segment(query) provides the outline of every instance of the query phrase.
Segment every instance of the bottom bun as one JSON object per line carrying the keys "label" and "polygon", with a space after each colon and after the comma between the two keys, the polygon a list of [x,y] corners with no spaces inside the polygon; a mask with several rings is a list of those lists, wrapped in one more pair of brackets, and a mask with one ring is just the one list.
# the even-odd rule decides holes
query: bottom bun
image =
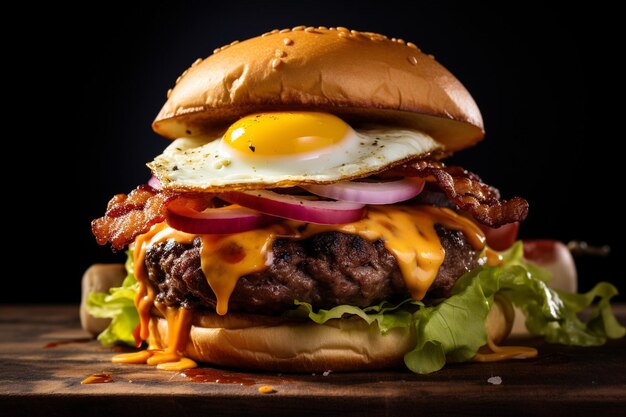
{"label": "bottom bun", "polygon": [[[195,317],[184,354],[194,360],[222,366],[285,372],[308,372],[366,370],[397,368],[404,365],[403,358],[416,344],[414,329],[394,328],[382,336],[376,323],[369,325],[359,318],[351,318],[330,320],[323,325],[280,318],[235,314],[224,316],[206,313]],[[498,344],[510,333],[514,317],[513,307],[504,298],[497,298],[485,322],[489,338]],[[168,328],[166,319],[153,317],[150,322],[151,339],[157,348],[166,348]]]}

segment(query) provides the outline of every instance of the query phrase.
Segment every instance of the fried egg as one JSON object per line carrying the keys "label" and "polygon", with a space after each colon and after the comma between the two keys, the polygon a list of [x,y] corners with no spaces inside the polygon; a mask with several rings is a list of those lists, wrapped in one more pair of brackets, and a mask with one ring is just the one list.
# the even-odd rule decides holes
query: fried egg
{"label": "fried egg", "polygon": [[161,182],[165,188],[215,192],[233,189],[249,189],[293,186],[305,183],[329,183],[363,177],[399,162],[440,149],[441,145],[425,133],[413,130],[388,128],[354,129],[343,120],[334,115],[317,112],[269,112],[249,115],[232,124],[221,138],[209,141],[200,139],[182,138],[176,140],[148,165]]}

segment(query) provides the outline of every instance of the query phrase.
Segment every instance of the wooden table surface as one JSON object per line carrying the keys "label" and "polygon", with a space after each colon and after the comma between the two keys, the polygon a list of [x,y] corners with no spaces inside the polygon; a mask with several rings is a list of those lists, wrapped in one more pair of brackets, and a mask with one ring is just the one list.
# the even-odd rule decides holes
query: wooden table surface
{"label": "wooden table surface", "polygon": [[[0,310],[0,416],[68,415],[78,414],[86,416],[161,415],[176,417],[198,414],[240,416],[270,414],[274,416],[344,415],[353,416],[378,415],[403,416],[436,415],[526,415],[577,415],[594,416],[626,415],[626,340],[611,341],[601,348],[581,348],[547,345],[535,340],[525,342],[538,347],[541,354],[536,359],[482,364],[472,363],[449,365],[440,372],[423,376],[406,371],[315,374],[252,373],[210,369],[200,379],[223,382],[198,382],[177,372],[160,371],[145,365],[119,365],[111,363],[112,349],[100,346],[96,341],[85,341],[86,334],[80,329],[77,306],[2,306]],[[111,372],[114,383],[80,385],[83,379],[97,372]],[[268,384],[276,390],[271,394],[261,394],[257,388]],[[616,308],[622,324],[626,321],[626,305]],[[489,384],[488,379],[497,376],[503,381],[499,385]],[[46,346],[78,339],[84,339],[79,342]]]}

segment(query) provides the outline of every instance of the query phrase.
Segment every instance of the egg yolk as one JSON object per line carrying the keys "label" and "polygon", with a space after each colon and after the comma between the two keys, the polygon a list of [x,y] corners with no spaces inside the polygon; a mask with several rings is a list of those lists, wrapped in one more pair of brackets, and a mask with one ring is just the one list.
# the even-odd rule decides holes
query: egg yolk
{"label": "egg yolk", "polygon": [[223,138],[223,143],[231,148],[248,155],[278,156],[303,154],[330,147],[342,141],[350,128],[344,121],[334,115],[317,112],[272,112],[253,114],[242,118],[230,126]]}

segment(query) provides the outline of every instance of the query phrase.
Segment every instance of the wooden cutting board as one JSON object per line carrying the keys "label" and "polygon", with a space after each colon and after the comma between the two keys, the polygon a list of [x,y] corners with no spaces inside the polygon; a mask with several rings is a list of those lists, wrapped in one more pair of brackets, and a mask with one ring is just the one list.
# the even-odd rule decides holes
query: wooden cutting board
{"label": "wooden cutting board", "polygon": [[[407,371],[307,374],[252,373],[210,368],[205,368],[192,377],[176,372],[160,371],[145,365],[117,365],[109,362],[114,350],[101,346],[80,330],[77,306],[0,306],[0,416],[22,416],[79,414],[84,416],[165,415],[176,417],[201,413],[206,416],[223,415],[244,416],[269,414],[275,416],[345,415],[350,416],[380,415],[401,416],[438,415],[495,415],[502,416],[525,415],[575,415],[626,416],[626,340],[612,341],[600,348],[580,348],[546,345],[536,340],[523,341],[539,348],[540,354],[537,359],[483,364],[473,363],[450,365],[441,371],[430,375],[415,375]],[[112,383],[81,385],[82,379],[99,372],[111,373]],[[617,308],[621,323],[626,321],[626,305]],[[272,386],[275,392],[270,394],[259,393],[259,388],[264,385]],[[490,377],[500,377],[501,384],[489,383]]]}

